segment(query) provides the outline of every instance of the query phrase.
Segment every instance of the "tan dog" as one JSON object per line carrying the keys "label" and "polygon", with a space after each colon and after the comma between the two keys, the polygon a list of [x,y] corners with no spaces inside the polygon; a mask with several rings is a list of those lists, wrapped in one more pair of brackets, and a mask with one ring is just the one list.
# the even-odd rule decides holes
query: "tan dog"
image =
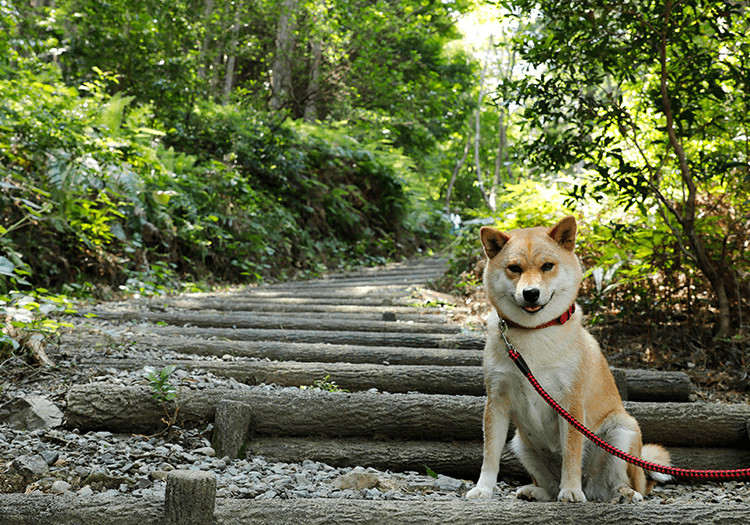
{"label": "tan dog", "polygon": [[[640,501],[656,481],[647,482],[644,471],[608,454],[591,443],[554,412],[530,385],[508,356],[497,327],[501,316],[509,326],[507,337],[522,355],[539,382],[569,413],[601,437],[619,449],[646,460],[669,465],[669,453],[659,445],[643,445],[637,421],[626,413],[608,365],[596,341],[581,324],[581,314],[575,303],[582,277],[581,267],[574,251],[577,227],[574,217],[568,216],[551,228],[542,227],[514,230],[506,234],[490,227],[481,228],[481,241],[488,260],[484,275],[485,290],[494,309],[488,320],[488,337],[484,352],[484,371],[487,395],[484,417],[484,459],[478,484],[467,495],[468,499],[491,498],[496,482],[500,460],[511,420],[517,429],[511,447],[532,477],[533,484],[518,488],[517,497],[543,501],[572,501],[601,500]],[[666,481],[671,477],[648,471],[651,480]]]}

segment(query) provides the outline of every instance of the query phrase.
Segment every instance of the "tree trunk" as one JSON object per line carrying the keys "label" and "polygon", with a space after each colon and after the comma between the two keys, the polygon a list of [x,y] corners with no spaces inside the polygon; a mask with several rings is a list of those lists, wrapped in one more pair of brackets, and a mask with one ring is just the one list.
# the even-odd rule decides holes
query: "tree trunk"
{"label": "tree trunk", "polygon": [[211,20],[214,7],[214,0],[205,0],[203,25],[205,33],[201,46],[201,65],[198,74],[203,81],[207,78],[207,64],[209,63],[208,54],[211,30],[212,25]]}
{"label": "tree trunk", "polygon": [[318,119],[318,106],[320,86],[319,83],[320,69],[322,62],[322,44],[317,36],[313,36],[313,40],[311,44],[312,59],[309,82],[307,88],[304,112],[304,118],[305,122],[312,123]]}
{"label": "tree trunk", "polygon": [[692,256],[698,267],[711,284],[719,306],[719,319],[717,325],[716,338],[728,337],[731,333],[731,309],[723,278],[708,255],[695,227],[695,219],[697,188],[693,175],[689,167],[686,154],[682,145],[676,134],[671,102],[667,84],[668,77],[667,70],[667,33],[670,21],[673,2],[668,0],[665,7],[665,23],[659,50],[661,70],[660,81],[660,88],[663,108],[666,120],[666,130],[668,134],[669,143],[677,158],[680,174],[684,185],[687,190],[687,195],[683,204],[683,212],[679,213],[673,206],[669,208],[672,213],[678,220],[693,252]]}
{"label": "tree trunk", "polygon": [[292,67],[292,55],[294,43],[294,36],[295,14],[299,0],[284,0],[280,7],[280,12],[276,35],[276,48],[272,66],[271,85],[272,91],[270,105],[272,110],[277,111],[283,107],[291,95]]}
{"label": "tree trunk", "polygon": [[490,198],[490,194],[485,186],[485,182],[481,166],[480,152],[481,138],[481,108],[484,95],[484,86],[487,68],[488,68],[491,51],[493,47],[493,40],[491,36],[488,42],[486,59],[480,76],[479,89],[475,119],[474,155],[476,174],[479,189],[486,206],[493,212],[496,211],[496,204]]}
{"label": "tree trunk", "polygon": [[457,176],[465,162],[470,148],[472,136],[470,131],[467,136],[467,140],[461,157],[454,167],[448,186],[446,193],[446,214],[450,216],[450,203],[453,189]]}
{"label": "tree trunk", "polygon": [[239,24],[241,5],[242,5],[240,0],[235,0],[235,8],[233,21],[231,29],[231,38],[228,51],[228,56],[226,66],[223,93],[224,102],[227,102],[231,93],[231,90],[234,83],[234,74],[238,41]]}

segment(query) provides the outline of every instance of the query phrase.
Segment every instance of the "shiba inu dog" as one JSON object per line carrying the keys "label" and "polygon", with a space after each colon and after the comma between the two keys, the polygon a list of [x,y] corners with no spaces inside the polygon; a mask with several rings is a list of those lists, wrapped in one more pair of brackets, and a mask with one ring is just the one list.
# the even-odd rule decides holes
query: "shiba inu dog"
{"label": "shiba inu dog", "polygon": [[523,356],[539,382],[567,411],[599,436],[621,450],[646,460],[669,465],[669,453],[659,445],[643,445],[639,425],[625,410],[606,360],[595,340],[581,324],[581,312],[574,305],[582,278],[582,269],[574,252],[577,227],[575,218],[569,215],[550,228],[542,227],[513,230],[505,233],[491,227],[481,228],[481,240],[487,260],[484,275],[486,292],[494,309],[488,320],[488,334],[483,361],[487,398],[484,415],[484,458],[478,483],[467,495],[467,499],[490,498],[496,483],[500,460],[511,420],[517,429],[510,446],[531,475],[533,483],[518,489],[517,496],[529,500],[580,502],[590,500],[640,501],[656,482],[669,480],[669,476],[644,470],[612,456],[595,446],[555,413],[529,384],[508,356],[498,328],[500,317],[508,324],[507,337]]}

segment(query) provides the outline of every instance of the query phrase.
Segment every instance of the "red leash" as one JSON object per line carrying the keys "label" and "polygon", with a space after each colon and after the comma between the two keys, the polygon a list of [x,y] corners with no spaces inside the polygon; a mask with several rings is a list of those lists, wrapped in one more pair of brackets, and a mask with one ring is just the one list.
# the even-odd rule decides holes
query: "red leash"
{"label": "red leash", "polygon": [[600,438],[572,416],[551,397],[538,382],[523,358],[508,340],[505,334],[508,326],[501,317],[500,322],[500,333],[506,345],[509,357],[526,377],[534,388],[540,395],[555,411],[592,442],[609,453],[643,469],[681,478],[721,481],[750,479],[750,468],[730,470],[703,470],[676,468],[645,461],[622,451]]}

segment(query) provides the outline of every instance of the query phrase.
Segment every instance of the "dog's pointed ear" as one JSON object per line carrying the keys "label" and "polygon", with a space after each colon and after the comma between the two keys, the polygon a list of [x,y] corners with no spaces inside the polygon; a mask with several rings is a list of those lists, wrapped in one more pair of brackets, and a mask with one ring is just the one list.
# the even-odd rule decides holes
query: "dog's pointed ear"
{"label": "dog's pointed ear", "polygon": [[509,237],[498,230],[491,227],[485,226],[480,229],[480,235],[485,254],[490,259],[494,258],[502,249],[509,239]]}
{"label": "dog's pointed ear", "polygon": [[555,226],[551,227],[548,231],[548,235],[558,243],[563,248],[572,252],[575,247],[575,240],[577,229],[576,221],[574,216],[567,216],[559,221]]}

